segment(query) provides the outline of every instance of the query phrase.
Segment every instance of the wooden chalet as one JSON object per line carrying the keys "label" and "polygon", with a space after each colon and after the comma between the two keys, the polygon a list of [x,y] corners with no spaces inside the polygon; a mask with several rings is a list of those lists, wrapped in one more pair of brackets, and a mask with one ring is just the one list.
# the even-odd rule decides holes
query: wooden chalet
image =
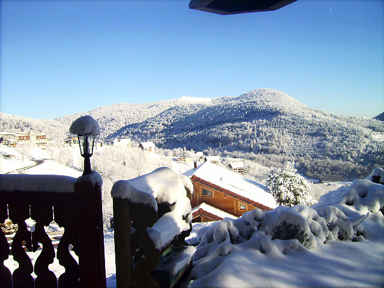
{"label": "wooden chalet", "polygon": [[244,173],[245,171],[245,166],[243,161],[233,161],[229,163],[228,167],[233,171],[239,173]]}
{"label": "wooden chalet", "polygon": [[[264,211],[278,207],[272,195],[266,187],[239,174],[218,166],[209,162],[205,162],[193,170],[184,173],[191,178],[194,188],[194,193],[191,201],[192,209],[204,203],[222,211],[238,217],[245,213],[254,209],[260,209]],[[204,213],[202,208],[200,219],[198,214],[194,214],[195,221],[207,221],[221,220]]]}

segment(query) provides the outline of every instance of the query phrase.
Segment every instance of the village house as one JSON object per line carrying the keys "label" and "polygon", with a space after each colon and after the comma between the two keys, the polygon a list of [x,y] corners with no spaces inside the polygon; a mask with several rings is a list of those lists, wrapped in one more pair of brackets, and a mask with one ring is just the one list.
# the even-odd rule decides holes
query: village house
{"label": "village house", "polygon": [[210,162],[214,164],[217,164],[221,162],[220,157],[218,156],[205,156],[204,161],[206,162]]}
{"label": "village house", "polygon": [[42,146],[47,144],[47,135],[44,133],[29,131],[30,132],[23,133],[1,132],[0,131],[0,135],[1,143],[11,147],[16,147],[18,143],[29,143],[34,144],[37,146]]}
{"label": "village house", "polygon": [[74,144],[78,144],[78,137],[74,135],[68,135],[66,139],[64,139],[64,143],[71,145]]}
{"label": "village house", "polygon": [[150,153],[154,153],[155,148],[155,144],[152,142],[142,142],[139,144],[139,148],[140,148],[144,151]]}
{"label": "village house", "polygon": [[244,162],[242,161],[233,161],[229,163],[228,167],[233,171],[239,173],[244,173],[245,169]]}
{"label": "village house", "polygon": [[196,168],[183,174],[191,178],[194,188],[194,192],[191,201],[192,208],[194,208],[193,218],[194,222],[200,222],[215,221],[223,219],[222,215],[229,214],[238,217],[251,210],[258,209],[265,211],[274,209],[277,205],[270,191],[264,186],[239,174],[218,166],[209,162],[205,162]]}
{"label": "village house", "polygon": [[125,139],[115,139],[113,143],[113,146],[126,147],[131,147],[132,143],[131,139],[127,138]]}

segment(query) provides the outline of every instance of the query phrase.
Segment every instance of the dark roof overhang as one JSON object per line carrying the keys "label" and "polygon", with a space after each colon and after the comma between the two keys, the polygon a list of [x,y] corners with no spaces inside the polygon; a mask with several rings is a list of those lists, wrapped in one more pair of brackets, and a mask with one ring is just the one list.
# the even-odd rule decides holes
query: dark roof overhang
{"label": "dark roof overhang", "polygon": [[281,8],[296,1],[297,0],[191,0],[189,6],[190,9],[192,9],[214,13],[224,15],[244,13],[255,12],[269,11],[273,11]]}

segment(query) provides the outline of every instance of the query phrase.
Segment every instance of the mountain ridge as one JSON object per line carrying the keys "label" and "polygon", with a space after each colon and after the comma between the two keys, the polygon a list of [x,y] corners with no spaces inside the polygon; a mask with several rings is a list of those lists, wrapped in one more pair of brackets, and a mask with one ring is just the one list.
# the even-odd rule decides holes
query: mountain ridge
{"label": "mountain ridge", "polygon": [[316,161],[347,161],[356,167],[378,165],[384,165],[384,149],[381,135],[384,131],[384,125],[382,121],[360,117],[338,116],[319,110],[313,109],[284,93],[273,89],[264,88],[250,91],[235,97],[226,96],[214,98],[194,99],[190,97],[182,97],[175,99],[142,104],[120,103],[50,120],[36,120],[13,116],[2,117],[1,130],[11,128],[15,130],[30,129],[48,133],[60,134],[64,136],[72,122],[82,115],[90,115],[98,121],[101,129],[101,140],[112,143],[115,138],[130,138],[136,141],[153,141],[158,147],[166,149],[185,148],[214,154],[233,155],[255,159],[261,155],[266,159],[279,159],[283,161],[301,159],[299,164],[306,162],[306,169]]}

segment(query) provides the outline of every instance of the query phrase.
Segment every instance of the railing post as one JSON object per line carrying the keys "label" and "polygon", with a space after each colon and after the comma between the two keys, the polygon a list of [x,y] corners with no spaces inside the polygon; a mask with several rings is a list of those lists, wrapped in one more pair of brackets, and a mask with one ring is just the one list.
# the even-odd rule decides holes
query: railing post
{"label": "railing post", "polygon": [[115,253],[116,271],[116,281],[117,287],[133,287],[133,280],[132,270],[133,272],[130,235],[132,223],[130,216],[130,205],[128,199],[123,199],[115,198],[113,199],[114,221],[114,232],[115,251],[118,253]]}
{"label": "railing post", "polygon": [[104,243],[102,217],[101,190],[101,185],[80,179],[75,184],[75,195],[76,203],[75,207],[76,211],[77,220],[78,247],[74,247],[79,258],[80,287],[95,287],[106,288],[105,258],[104,253]]}

